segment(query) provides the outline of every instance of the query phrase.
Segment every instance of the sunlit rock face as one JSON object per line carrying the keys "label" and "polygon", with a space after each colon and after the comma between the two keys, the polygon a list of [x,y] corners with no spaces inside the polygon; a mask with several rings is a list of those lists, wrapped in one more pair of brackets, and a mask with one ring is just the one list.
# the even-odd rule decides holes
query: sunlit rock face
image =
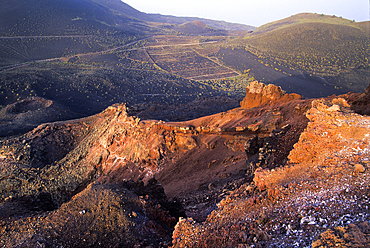
{"label": "sunlit rock face", "polygon": [[[350,94],[319,99],[303,100],[297,94],[285,94],[279,87],[255,82],[248,87],[244,107],[183,122],[166,122],[158,120],[143,120],[129,115],[125,104],[115,104],[98,114],[86,118],[42,124],[24,134],[0,140],[0,224],[7,228],[0,232],[0,246],[12,247],[22,242],[30,247],[38,244],[74,247],[85,241],[90,248],[104,242],[111,246],[130,247],[138,244],[164,248],[172,243],[176,247],[244,247],[253,245],[257,247],[295,247],[295,243],[305,246],[323,246],[336,231],[338,227],[352,223],[362,229],[360,221],[368,223],[370,212],[367,207],[370,199],[369,172],[370,117],[353,110],[353,103],[366,107],[366,94]],[[106,229],[106,223],[115,228]],[[177,219],[186,214],[187,219]],[[347,226],[348,231],[356,226]]]}
{"label": "sunlit rock face", "polygon": [[285,94],[281,87],[270,84],[266,85],[263,83],[259,83],[258,81],[254,81],[247,86],[246,91],[246,95],[241,103],[241,107],[245,109],[253,108],[259,106],[270,105],[274,103],[281,102],[279,103],[287,102],[298,99],[303,98],[299,95],[294,93],[290,94]]}
{"label": "sunlit rock face", "polygon": [[369,179],[370,117],[354,113],[347,101],[339,97],[313,100],[310,107],[306,114],[309,122],[305,130],[289,155],[287,164],[271,169],[259,167],[255,172],[253,182],[242,185],[220,201],[217,205],[217,209],[207,216],[206,221],[199,223],[191,218],[181,219],[177,224],[173,233],[173,241],[174,247],[195,246],[205,247],[209,246],[219,247],[226,243],[225,247],[247,247],[252,245],[256,247],[295,247],[295,245],[318,247],[329,247],[333,245],[344,247],[369,247],[369,213],[368,206],[370,191],[368,184]]}

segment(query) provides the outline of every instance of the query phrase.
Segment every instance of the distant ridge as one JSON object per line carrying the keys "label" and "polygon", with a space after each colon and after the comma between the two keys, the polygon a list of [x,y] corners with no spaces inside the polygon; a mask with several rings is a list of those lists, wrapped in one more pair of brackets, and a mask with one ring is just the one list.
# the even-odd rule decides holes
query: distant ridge
{"label": "distant ridge", "polygon": [[335,15],[331,16],[322,14],[306,13],[300,13],[287,18],[268,23],[261,26],[254,30],[253,35],[255,35],[268,32],[279,29],[298,24],[309,23],[317,23],[336,24],[348,26],[357,28],[361,28],[360,27],[359,23],[354,22],[354,21],[335,16]]}
{"label": "distant ridge", "polygon": [[370,41],[370,22],[357,22],[340,17],[308,13],[302,13],[287,18],[266,24],[258,28],[245,39],[246,45],[254,48],[259,51],[259,55],[267,59],[273,58],[272,63],[281,63],[293,68],[297,71],[304,73],[311,77],[317,77],[317,81],[326,85],[331,85],[338,89],[348,91],[361,92],[365,90],[368,84],[368,80],[370,73],[369,55]]}
{"label": "distant ridge", "polygon": [[199,21],[204,23],[214,28],[222,30],[245,31],[252,31],[256,29],[256,27],[249,25],[235,23],[231,23],[223,21],[206,19],[202,18],[192,17],[177,17],[168,15],[152,14],[148,14],[148,20],[159,22],[175,24],[182,24],[188,22],[195,21]]}
{"label": "distant ridge", "polygon": [[252,31],[256,29],[256,27],[249,25],[228,22],[224,21],[207,19],[203,18],[193,17],[179,17],[168,15],[155,14],[147,13],[142,12],[119,0],[91,0],[103,6],[105,6],[113,10],[113,12],[123,13],[127,16],[140,20],[155,22],[174,24],[180,25],[188,22],[199,21],[208,25],[213,28],[223,30],[249,31]]}
{"label": "distant ridge", "polygon": [[[115,5],[109,6],[104,4],[99,1],[75,0],[35,0],[31,1],[25,0],[4,0],[0,9],[0,36],[41,35],[41,36],[52,35],[82,35],[99,34],[99,31],[106,33],[106,31],[112,32],[117,30],[132,31],[138,31],[134,26],[128,24],[139,21],[129,15],[122,12],[113,11],[113,6],[121,6],[116,2],[109,3]],[[122,3],[123,8],[126,6]]]}
{"label": "distant ridge", "polygon": [[[220,30],[218,29],[216,29],[208,25],[203,22],[196,20],[197,21],[192,21],[181,24],[174,27],[173,29],[181,33],[197,35],[206,35],[213,34],[215,35],[220,34]],[[221,34],[225,35],[223,34],[221,30]]]}
{"label": "distant ridge", "polygon": [[256,27],[249,25],[235,23],[225,22],[227,21],[213,20],[195,17],[179,17],[168,15],[154,14],[141,12],[137,10],[129,5],[119,0],[92,0],[95,2],[108,7],[115,10],[121,13],[124,13],[128,16],[133,17],[139,20],[143,20],[147,21],[164,23],[175,24],[180,25],[178,24],[183,24],[188,22],[199,21],[208,25],[216,29],[224,30],[247,31],[252,31],[256,29]]}
{"label": "distant ridge", "polygon": [[141,33],[148,31],[152,32],[156,30],[150,22],[175,24],[177,25],[193,21],[200,21],[215,29],[232,30],[241,30],[250,31],[256,29],[251,26],[204,19],[198,18],[165,16],[157,14],[147,14],[139,11],[119,0],[31,0],[3,0],[1,4],[0,13],[0,36],[55,35],[86,35],[104,33],[109,32],[110,33],[119,31]]}

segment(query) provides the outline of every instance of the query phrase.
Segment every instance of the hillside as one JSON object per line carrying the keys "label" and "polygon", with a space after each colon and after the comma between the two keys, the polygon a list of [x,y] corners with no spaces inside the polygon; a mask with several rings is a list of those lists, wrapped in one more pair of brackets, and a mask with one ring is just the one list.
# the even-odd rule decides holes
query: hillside
{"label": "hillside", "polygon": [[[4,0],[0,12],[0,20],[2,24],[0,28],[0,53],[1,57],[0,64],[4,66],[40,59],[47,59],[70,55],[100,51],[105,51],[110,48],[116,48],[141,39],[160,34],[175,33],[177,29],[192,33],[198,26],[186,27],[188,22],[199,21],[195,18],[182,18],[168,17],[168,23],[163,23],[162,15],[150,15],[137,10],[119,0],[110,1],[102,0],[70,0],[64,1],[58,0],[54,1],[40,0],[27,1],[23,0],[12,1]],[[209,34],[215,28],[210,28],[216,21],[201,19],[211,25],[204,32]],[[241,25],[236,25],[235,30],[239,30]],[[231,23],[228,30],[234,30]],[[194,32],[199,35],[200,30]],[[217,31],[221,28],[217,25]],[[224,21],[225,26],[229,25]]]}
{"label": "hillside", "polygon": [[228,43],[230,47],[239,48],[243,48],[258,57],[258,61],[277,71],[285,71],[288,75],[293,73],[287,72],[292,69],[302,74],[306,78],[314,77],[324,85],[332,86],[333,88],[348,91],[362,92],[366,89],[370,74],[369,67],[370,27],[368,22],[358,23],[337,17],[312,14],[300,14],[298,15],[264,25],[243,39],[237,39],[233,40]]}
{"label": "hillside", "polygon": [[[158,31],[149,24],[148,21],[152,22],[176,24],[181,24],[192,21],[199,21],[198,18],[181,18],[166,16],[146,14],[135,9],[119,0],[68,0],[64,1],[58,0],[53,1],[43,0],[35,0],[31,1],[21,0],[14,1],[4,0],[0,12],[0,20],[2,24],[0,28],[0,36],[39,36],[68,35],[98,35],[117,34],[117,32],[131,32],[132,35]],[[253,30],[253,27],[204,19],[200,19],[209,25],[219,29],[224,27],[230,30]]]}
{"label": "hillside", "polygon": [[[196,20],[198,18],[184,18],[166,17],[169,23],[158,22],[164,16],[143,13],[118,0],[112,1],[97,0],[93,1],[82,0],[54,1],[39,0],[31,1],[19,0],[15,1],[3,1],[0,13],[0,77],[2,81],[0,88],[0,107],[4,107],[18,100],[25,100],[30,97],[46,98],[84,116],[95,114],[115,102],[125,102],[135,109],[145,110],[141,106],[151,104],[158,106],[163,104],[160,108],[170,109],[172,104],[186,104],[200,97],[235,95],[233,90],[217,88],[189,79],[209,79],[239,75],[232,70],[216,63],[192,50],[194,48],[208,49],[201,46],[205,42],[218,42],[223,38],[209,38],[197,37],[202,33],[209,35],[219,35],[224,32]],[[169,50],[182,50],[183,56],[161,57],[161,53],[157,53],[159,44]],[[191,116],[198,116],[202,110],[197,113],[182,114],[181,117],[169,113],[174,119],[187,119]],[[167,35],[179,32],[191,34],[195,37],[172,36]],[[187,59],[186,64],[179,61],[172,62],[173,57],[177,59]],[[211,24],[220,22],[203,19],[201,20]],[[230,30],[234,25],[222,22]],[[185,46],[183,50],[182,45],[194,44],[193,48]],[[242,25],[235,25],[239,30]],[[199,66],[200,70],[192,70]],[[206,113],[215,112],[210,109]]]}
{"label": "hillside", "polygon": [[345,19],[341,17],[324,15],[323,14],[305,13],[300,13],[284,19],[268,23],[263,25],[259,27],[253,31],[253,35],[269,32],[274,30],[284,28],[298,24],[309,23],[321,23],[341,25],[353,27],[357,27],[358,29],[359,24],[351,20]]}
{"label": "hillside", "polygon": [[369,208],[370,150],[370,22],[358,23],[338,17],[304,13],[261,26],[256,30],[250,26],[196,18],[166,16],[141,12],[118,0],[2,0],[0,12],[0,247],[283,247],[370,247],[370,212]]}
{"label": "hillside", "polygon": [[27,133],[0,140],[0,196],[1,246],[12,247],[22,243],[24,247],[42,243],[45,247],[58,246],[130,246],[135,245],[159,247],[167,246],[179,247],[190,246],[197,247],[276,246],[293,247],[297,244],[304,246],[318,246],[332,243],[369,245],[368,239],[358,238],[369,235],[368,224],[370,213],[367,207],[369,195],[368,180],[369,117],[355,113],[351,107],[360,112],[367,107],[370,92],[303,100],[296,94],[285,94],[279,87],[253,82],[248,87],[241,108],[185,122],[166,122],[154,120],[144,120],[128,115],[125,104],[116,104],[96,115],[72,121],[45,123]]}
{"label": "hillside", "polygon": [[217,31],[220,32],[220,30],[215,30],[217,29],[212,28],[204,23],[200,21],[190,21],[192,22],[187,22],[177,26],[173,29],[179,32],[187,34],[200,35],[214,35]]}
{"label": "hillside", "polygon": [[[0,31],[1,36],[33,36],[74,35],[113,34],[120,30],[125,32],[132,31],[138,32],[141,26],[145,29],[143,23],[125,14],[112,10],[118,2],[120,2],[119,6],[127,7],[120,1],[109,1],[109,6],[100,4],[100,1],[77,0],[68,0],[64,1],[58,0],[54,1],[40,0],[27,1],[23,0],[11,1],[5,0],[0,11],[1,24]],[[123,11],[129,8],[122,8]]]}
{"label": "hillside", "polygon": [[[172,30],[160,30],[145,21],[147,14],[137,11],[121,1],[87,1],[83,0],[53,1],[45,1],[41,0],[29,1],[17,0],[19,1],[4,1],[0,13],[1,22],[0,33],[0,76],[2,83],[0,87],[0,107],[5,107],[19,100],[25,100],[30,97],[42,97],[60,104],[73,112],[86,116],[97,113],[113,103],[118,102],[124,102],[131,105],[154,102],[156,104],[183,104],[194,100],[201,96],[214,96],[227,94],[200,83],[175,76],[163,70],[149,59],[126,56],[124,49],[136,49],[143,45],[150,40],[149,35],[166,34]],[[72,115],[62,115],[64,120]]]}
{"label": "hillside", "polygon": [[45,59],[51,59],[71,55],[101,51],[105,51],[112,48],[123,46],[131,42],[147,37],[149,34],[160,33],[157,29],[150,27],[143,21],[130,16],[130,14],[139,12],[119,1],[106,1],[72,0],[63,1],[59,0],[52,1],[42,0],[25,1],[25,0],[10,1],[4,0],[0,12],[0,20],[2,24],[0,28],[0,66],[5,66]]}
{"label": "hillside", "polygon": [[[366,88],[369,71],[367,52],[369,41],[366,23],[360,24],[340,18],[313,14],[301,14],[263,26],[258,30],[242,38],[226,36],[232,34],[217,28],[206,19],[176,18],[143,13],[118,0],[114,1],[87,1],[83,0],[62,2],[56,1],[46,3],[40,0],[28,7],[29,3],[20,1],[14,2],[7,1],[1,17],[5,23],[1,27],[5,36],[14,35],[23,37],[0,37],[0,62],[3,79],[13,78],[14,73],[9,72],[15,68],[20,75],[30,75],[30,68],[45,66],[43,70],[36,70],[40,74],[48,74],[48,70],[59,66],[66,62],[79,68],[91,68],[82,71],[99,72],[98,82],[104,73],[119,68],[115,74],[119,74],[118,78],[129,81],[133,70],[140,74],[151,75],[155,72],[172,74],[177,76],[179,87],[173,92],[181,92],[181,103],[189,102],[197,95],[207,94],[205,89],[213,88],[211,95],[216,93],[240,98],[246,85],[255,79],[281,86],[285,91],[298,93],[305,97],[320,97],[352,91],[361,92]],[[29,96],[45,97],[26,86],[36,84],[35,77],[31,76],[28,81],[23,79],[12,92],[0,92],[5,97],[0,104],[4,106]],[[198,90],[192,90],[192,96],[188,98],[189,92],[179,88],[188,87],[185,79],[198,81]],[[145,93],[140,90],[132,94],[124,93],[125,97],[114,97],[132,105],[139,102],[128,98]],[[110,105],[98,103],[96,98],[94,101],[81,101],[97,107],[95,113]],[[48,96],[54,101],[59,93],[54,92]],[[164,92],[160,90],[148,94],[158,96]],[[117,84],[111,76],[104,77],[113,84]],[[160,101],[171,105],[172,98],[168,102],[161,97]],[[145,97],[147,102],[159,97]],[[232,25],[224,29],[240,29]],[[26,88],[34,91],[24,94]],[[66,101],[60,98],[60,103],[66,105]],[[97,98],[106,98],[98,93]],[[75,105],[67,101],[68,106]],[[50,75],[42,75],[42,79]]]}
{"label": "hillside", "polygon": [[167,23],[179,25],[189,22],[198,21],[202,22],[208,25],[213,28],[221,30],[236,31],[245,31],[250,32],[256,29],[254,26],[235,23],[231,23],[223,21],[211,20],[202,18],[190,17],[178,17],[165,15],[155,14],[148,14],[148,15],[145,20],[152,21],[163,23]]}
{"label": "hillside", "polygon": [[124,68],[116,66],[85,66],[72,63],[60,63],[44,64],[40,66],[29,66],[13,70],[0,74],[0,78],[2,82],[0,86],[0,105],[5,106],[19,100],[37,96],[52,100],[83,116],[87,116],[101,111],[114,103],[119,103],[124,102],[132,106],[144,102],[149,102],[173,104],[180,104],[190,102],[197,99],[201,96],[205,97],[225,95],[225,92],[219,90],[195,81],[190,81],[167,73],[159,72],[155,70],[137,69]]}

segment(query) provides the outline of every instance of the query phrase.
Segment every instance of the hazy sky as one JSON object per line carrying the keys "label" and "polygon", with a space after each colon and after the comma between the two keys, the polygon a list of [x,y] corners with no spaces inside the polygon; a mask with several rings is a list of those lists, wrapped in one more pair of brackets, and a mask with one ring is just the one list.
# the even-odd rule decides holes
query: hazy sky
{"label": "hazy sky", "polygon": [[196,17],[200,17],[209,19],[240,23],[256,26],[260,26],[269,22],[285,18],[298,13],[307,12],[332,15],[340,16],[347,19],[359,21],[364,21],[369,20],[369,4],[370,0],[122,0],[126,3],[140,11],[148,13],[158,13],[168,15]]}

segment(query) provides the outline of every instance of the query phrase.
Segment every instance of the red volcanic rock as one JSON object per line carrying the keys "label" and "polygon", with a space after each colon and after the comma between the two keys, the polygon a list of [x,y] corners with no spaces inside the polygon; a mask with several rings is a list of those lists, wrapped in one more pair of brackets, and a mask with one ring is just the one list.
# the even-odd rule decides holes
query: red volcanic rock
{"label": "red volcanic rock", "polygon": [[[312,108],[305,114],[310,121],[305,131],[300,135],[300,139],[294,146],[288,157],[290,165],[273,171],[258,169],[255,174],[254,180],[259,189],[273,188],[293,181],[325,174],[319,169],[325,166],[327,173],[336,173],[342,169],[341,166],[348,165],[352,168],[354,164],[362,164],[368,153],[368,147],[370,143],[370,132],[369,117],[359,115],[350,110],[346,101],[340,97],[329,101],[321,99],[312,102]],[[358,171],[364,171],[364,168],[357,170]],[[354,167],[352,170],[356,171]]]}
{"label": "red volcanic rock", "polygon": [[[306,130],[301,136],[299,142],[294,145],[295,149],[290,153],[289,158],[292,163],[298,163],[311,162],[316,164],[321,163],[325,163],[328,157],[333,154],[337,155],[329,161],[332,161],[335,157],[338,161],[349,160],[354,160],[353,163],[359,155],[367,151],[367,144],[370,142],[369,137],[369,117],[359,115],[354,113],[347,107],[348,105],[342,98],[334,99],[330,102],[326,102],[321,100],[317,100],[312,103],[312,108],[305,115],[311,120]],[[342,100],[342,104],[338,103]]]}
{"label": "red volcanic rock", "polygon": [[349,224],[348,226],[342,227],[337,227],[334,229],[329,229],[321,234],[319,239],[313,242],[312,245],[313,248],[324,247],[330,247],[330,245],[334,244],[338,247],[369,247],[370,243],[369,236],[370,228],[368,222],[363,222],[357,225],[353,224]]}
{"label": "red volcanic rock", "polygon": [[[184,122],[143,121],[128,114],[125,104],[111,106],[101,113],[77,120],[43,124],[26,134],[0,140],[0,246],[12,247],[24,242],[22,247],[39,245],[75,247],[85,243],[90,247],[106,242],[106,246],[119,247],[145,246],[166,247],[172,236],[174,247],[283,247],[308,246],[323,233],[315,245],[324,245],[342,237],[336,230],[339,225],[368,221],[370,212],[367,207],[370,199],[369,172],[370,117],[356,114],[349,107],[356,99],[353,94],[351,102],[339,96],[316,100],[298,100],[298,95],[285,93],[278,87],[254,82],[247,89],[247,96],[241,108]],[[181,202],[188,219],[180,219],[171,236],[171,229],[182,211]],[[166,201],[166,197],[174,198],[172,204]],[[357,94],[362,100],[366,95]],[[350,233],[355,229],[348,225]]]}
{"label": "red volcanic rock", "polygon": [[369,211],[367,205],[370,189],[368,183],[370,175],[366,170],[369,164],[370,120],[368,116],[361,116],[350,110],[347,102],[342,97],[333,99],[321,99],[313,101],[311,109],[306,112],[309,122],[307,127],[289,155],[289,163],[273,169],[258,168],[255,172],[254,183],[247,183],[232,191],[217,204],[217,208],[207,216],[206,220],[200,223],[190,218],[180,220],[176,226],[173,235],[173,247],[283,247],[308,246],[311,242],[313,247],[369,247],[369,230],[368,221]]}
{"label": "red volcanic rock", "polygon": [[242,102],[240,103],[242,108],[246,109],[268,105],[270,105],[279,102],[281,103],[303,98],[299,95],[294,93],[290,94],[284,93],[281,87],[270,84],[266,85],[257,81],[254,81],[249,84],[246,89],[246,95]]}

